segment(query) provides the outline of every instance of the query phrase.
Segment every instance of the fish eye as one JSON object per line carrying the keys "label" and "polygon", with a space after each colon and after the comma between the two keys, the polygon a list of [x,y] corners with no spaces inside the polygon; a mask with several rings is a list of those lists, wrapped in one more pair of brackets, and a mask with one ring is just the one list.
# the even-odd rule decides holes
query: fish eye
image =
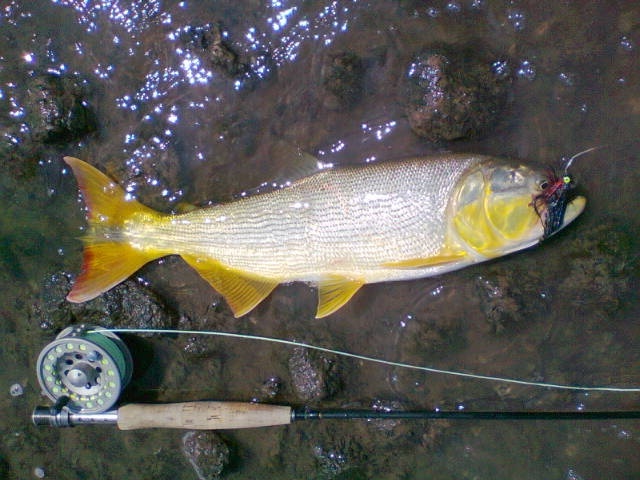
{"label": "fish eye", "polygon": [[548,180],[544,179],[546,180],[541,180],[539,183],[539,188],[542,190],[546,190],[549,186],[550,185]]}

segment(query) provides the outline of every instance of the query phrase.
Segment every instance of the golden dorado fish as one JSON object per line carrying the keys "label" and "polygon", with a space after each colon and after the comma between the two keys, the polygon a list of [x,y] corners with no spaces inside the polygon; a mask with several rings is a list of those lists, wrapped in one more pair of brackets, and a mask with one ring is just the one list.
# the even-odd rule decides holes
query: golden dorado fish
{"label": "golden dorado fish", "polygon": [[[286,188],[180,214],[162,214],[140,204],[103,173],[77,158],[65,157],[75,175],[87,207],[89,227],[86,236],[82,270],[67,298],[73,302],[85,302],[116,286],[149,261],[177,253],[225,298],[236,317],[246,314],[267,297],[278,284],[296,281],[310,282],[318,287],[317,318],[327,316],[340,308],[366,283],[414,279],[437,275],[527,248],[554,232],[545,230],[545,219],[555,217],[554,230],[565,227],[583,211],[586,201],[581,195],[570,201],[555,202],[565,187],[562,181],[537,168],[486,156],[453,154],[324,170],[292,183]],[[561,213],[553,206],[557,203],[563,204]]]}

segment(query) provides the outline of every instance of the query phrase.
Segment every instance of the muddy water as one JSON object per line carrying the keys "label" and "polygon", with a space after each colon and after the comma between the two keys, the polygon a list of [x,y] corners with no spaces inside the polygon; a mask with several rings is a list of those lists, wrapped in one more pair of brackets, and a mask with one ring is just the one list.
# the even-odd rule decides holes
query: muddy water
{"label": "muddy water", "polygon": [[[55,273],[79,270],[83,216],[73,180],[60,163],[63,153],[83,157],[115,177],[146,203],[164,211],[226,198],[287,173],[283,142],[313,153],[326,162],[353,163],[431,153],[440,149],[519,157],[559,165],[560,159],[597,144],[605,147],[576,161],[572,171],[589,202],[587,211],[571,228],[534,250],[430,280],[366,286],[344,309],[326,319],[313,320],[315,292],[304,285],[283,286],[250,315],[236,321],[214,292],[177,258],[155,263],[142,270],[137,280],[171,308],[172,327],[207,328],[283,337],[406,362],[486,374],[581,385],[640,385],[638,278],[638,132],[640,128],[640,7],[633,1],[554,2],[469,0],[445,2],[224,2],[4,1],[0,13],[0,101],[2,140],[0,292],[2,309],[2,369],[0,473],[1,478],[119,478],[194,479],[196,474],[182,453],[181,431],[122,432],[106,427],[49,430],[30,426],[30,409],[42,402],[33,367],[41,347],[53,338],[56,330],[42,318],[42,284]],[[532,479],[635,478],[640,474],[638,455],[640,425],[637,421],[466,423],[327,422],[221,434],[233,456],[224,478]],[[147,337],[134,357],[155,352],[126,395],[129,400],[253,399],[300,404],[289,370],[290,349],[238,341]],[[403,84],[412,55],[435,42],[475,46],[513,76],[510,105],[482,139],[434,145],[415,137],[406,122]],[[638,409],[637,394],[572,393],[423,374],[342,359],[331,359],[336,365],[338,388],[313,406],[496,409]],[[87,104],[95,111],[99,130],[78,140],[45,144],[34,134],[27,91],[30,79],[46,71],[83,78]],[[360,56],[364,69],[361,97],[353,102],[338,102],[323,86],[323,76],[334,55],[348,51]],[[280,389],[264,388],[274,376],[280,379]],[[11,396],[10,385],[21,384],[23,395]]]}

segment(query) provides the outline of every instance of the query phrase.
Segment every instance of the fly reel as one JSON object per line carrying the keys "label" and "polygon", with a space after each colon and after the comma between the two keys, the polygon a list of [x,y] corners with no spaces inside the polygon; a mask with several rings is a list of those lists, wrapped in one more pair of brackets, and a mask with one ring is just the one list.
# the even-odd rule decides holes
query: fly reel
{"label": "fly reel", "polygon": [[68,398],[67,406],[73,413],[98,413],[107,411],[115,405],[121,392],[130,381],[133,369],[132,356],[123,341],[113,333],[101,328],[85,325],[76,325],[65,329],[49,344],[40,353],[37,363],[37,374],[40,385],[47,396],[55,402],[64,397]]}

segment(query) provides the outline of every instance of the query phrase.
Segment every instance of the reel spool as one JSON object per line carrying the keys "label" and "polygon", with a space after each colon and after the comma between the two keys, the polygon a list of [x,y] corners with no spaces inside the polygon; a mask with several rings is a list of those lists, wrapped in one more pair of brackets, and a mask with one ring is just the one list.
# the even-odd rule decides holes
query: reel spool
{"label": "reel spool", "polygon": [[37,374],[40,385],[46,395],[55,402],[64,397],[68,397],[67,407],[74,413],[99,413],[108,411],[115,405],[121,392],[130,381],[133,369],[133,362],[130,352],[120,338],[108,330],[87,325],[76,325],[65,329],[49,344],[40,353],[37,363]]}

